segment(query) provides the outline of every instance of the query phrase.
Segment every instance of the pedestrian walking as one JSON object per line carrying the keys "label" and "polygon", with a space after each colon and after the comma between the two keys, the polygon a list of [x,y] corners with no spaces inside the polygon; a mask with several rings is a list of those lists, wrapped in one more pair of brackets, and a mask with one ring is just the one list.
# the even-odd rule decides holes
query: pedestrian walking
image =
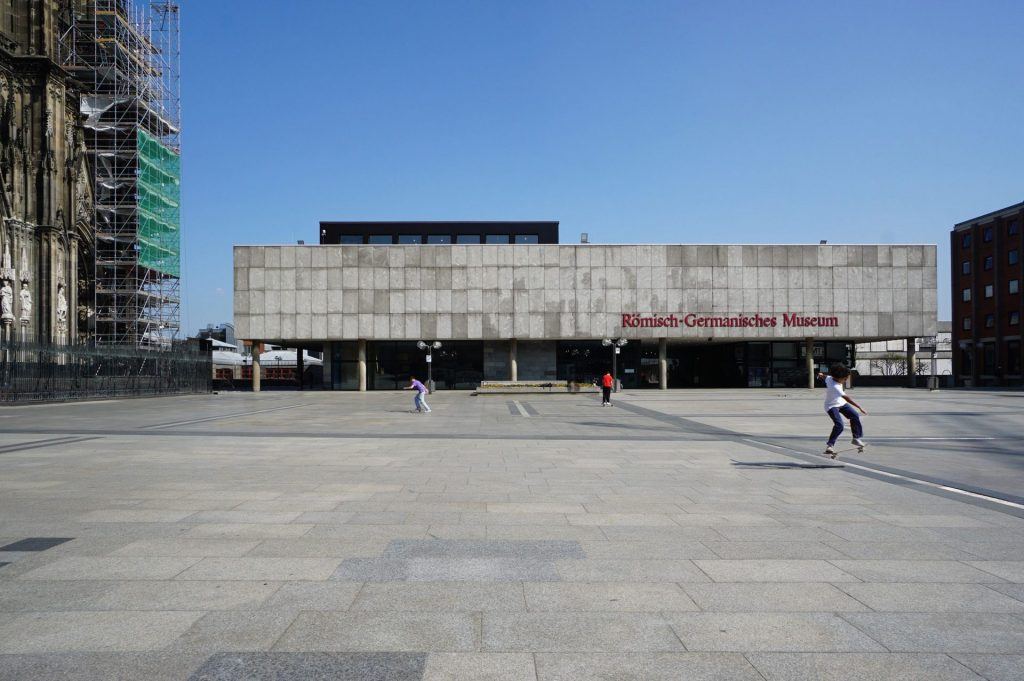
{"label": "pedestrian walking", "polygon": [[819,379],[824,379],[826,387],[825,409],[834,424],[824,453],[834,459],[838,456],[838,452],[835,448],[837,441],[844,429],[843,417],[849,420],[853,437],[851,441],[852,447],[862,451],[865,445],[861,439],[863,432],[861,420],[854,407],[863,414],[868,414],[858,403],[845,394],[843,385],[850,374],[849,368],[841,364],[836,364],[831,367],[827,375],[821,372],[817,375]]}
{"label": "pedestrian walking", "polygon": [[610,373],[606,372],[606,374],[601,378],[602,400],[602,406],[611,406],[610,398],[614,380]]}
{"label": "pedestrian walking", "polygon": [[415,390],[414,404],[416,412],[425,413],[432,412],[425,400],[425,396],[429,393],[429,389],[414,376],[410,376],[411,384],[403,389],[406,390]]}

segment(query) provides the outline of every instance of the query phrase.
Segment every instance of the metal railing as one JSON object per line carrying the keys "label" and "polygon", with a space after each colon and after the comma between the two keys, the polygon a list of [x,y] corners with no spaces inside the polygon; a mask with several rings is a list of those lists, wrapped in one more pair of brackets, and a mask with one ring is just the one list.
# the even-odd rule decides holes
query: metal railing
{"label": "metal railing", "polygon": [[212,365],[210,352],[181,344],[168,350],[152,350],[140,348],[103,345],[54,345],[26,342],[0,343],[0,403],[42,402],[98,398],[133,397],[211,392],[212,388]]}

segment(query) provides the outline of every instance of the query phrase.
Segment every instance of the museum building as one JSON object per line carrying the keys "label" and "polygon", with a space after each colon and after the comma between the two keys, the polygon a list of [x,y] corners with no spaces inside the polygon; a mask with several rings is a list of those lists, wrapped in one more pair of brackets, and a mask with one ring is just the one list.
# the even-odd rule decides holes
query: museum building
{"label": "museum building", "polygon": [[488,380],[590,381],[611,368],[613,348],[602,341],[616,340],[618,376],[624,388],[729,387],[807,387],[811,372],[840,361],[853,367],[856,343],[930,336],[936,333],[936,247],[932,245],[780,245],[550,244],[552,223],[548,223],[463,223],[375,223],[402,226],[391,235],[369,223],[321,223],[321,245],[241,246],[234,247],[234,315],[237,338],[323,352],[324,388],[344,390],[393,389],[407,385],[409,375],[425,376],[427,358],[418,341],[441,346],[430,351],[432,374],[438,389],[473,389]]}

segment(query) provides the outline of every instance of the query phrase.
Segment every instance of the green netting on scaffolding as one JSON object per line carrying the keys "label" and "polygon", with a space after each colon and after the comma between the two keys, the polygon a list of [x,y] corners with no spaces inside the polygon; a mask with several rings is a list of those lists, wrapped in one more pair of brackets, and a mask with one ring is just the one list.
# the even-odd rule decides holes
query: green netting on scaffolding
{"label": "green netting on scaffolding", "polygon": [[137,135],[139,158],[138,199],[138,214],[139,264],[175,277],[180,276],[180,157],[178,153],[164,145],[156,138],[140,129]]}

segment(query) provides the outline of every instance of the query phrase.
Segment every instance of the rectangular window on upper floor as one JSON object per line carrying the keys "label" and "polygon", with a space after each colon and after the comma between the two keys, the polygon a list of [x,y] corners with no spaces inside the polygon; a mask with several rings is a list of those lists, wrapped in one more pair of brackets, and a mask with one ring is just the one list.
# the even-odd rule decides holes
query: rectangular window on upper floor
{"label": "rectangular window on upper floor", "polygon": [[1018,221],[1015,220],[1008,223],[1007,228],[1007,235],[1012,236],[1017,235],[1019,232],[1020,225]]}
{"label": "rectangular window on upper floor", "polygon": [[962,290],[962,298],[963,302],[971,302],[971,288],[966,288]]}
{"label": "rectangular window on upper floor", "polygon": [[390,235],[370,235],[367,240],[367,244],[380,245],[385,245],[393,243],[393,237]]}
{"label": "rectangular window on upper floor", "polygon": [[993,230],[992,226],[988,226],[983,228],[983,242],[991,242],[993,237]]}
{"label": "rectangular window on upper floor", "polygon": [[343,245],[361,245],[363,242],[363,237],[360,235],[341,235],[339,239],[339,243]]}
{"label": "rectangular window on upper floor", "polygon": [[1011,311],[1009,314],[1009,323],[1011,326],[1015,326],[1019,325],[1019,311]]}
{"label": "rectangular window on upper floor", "polygon": [[481,244],[481,239],[480,235],[476,234],[464,234],[456,236],[456,244]]}
{"label": "rectangular window on upper floor", "polygon": [[398,244],[410,245],[415,244],[422,244],[422,235],[398,235]]}
{"label": "rectangular window on upper floor", "polygon": [[1019,279],[1014,279],[1009,281],[1009,285],[1008,286],[1010,294],[1015,294],[1019,293]]}
{"label": "rectangular window on upper floor", "polygon": [[1018,264],[1019,260],[1019,252],[1016,248],[1012,250],[1008,251],[1008,265],[1014,265]]}
{"label": "rectangular window on upper floor", "polygon": [[994,327],[994,314],[987,314],[985,318],[985,327],[990,328]]}
{"label": "rectangular window on upper floor", "polygon": [[994,289],[993,285],[989,284],[990,285],[985,285],[984,292],[984,298],[992,298],[994,294]]}
{"label": "rectangular window on upper floor", "polygon": [[440,245],[447,245],[452,243],[452,239],[451,235],[433,235],[427,235],[427,244]]}
{"label": "rectangular window on upper floor", "polygon": [[962,320],[962,326],[963,330],[971,330],[972,325],[970,317],[964,317]]}
{"label": "rectangular window on upper floor", "polygon": [[962,268],[962,274],[967,275],[971,273],[971,262],[966,260],[962,262],[961,270]]}
{"label": "rectangular window on upper floor", "polygon": [[967,232],[962,235],[961,240],[961,244],[962,248],[969,248],[971,245],[971,232]]}
{"label": "rectangular window on upper floor", "polygon": [[988,271],[992,269],[993,265],[993,260],[992,256],[985,256],[983,263],[983,270]]}
{"label": "rectangular window on upper floor", "polygon": [[539,239],[538,235],[525,234],[523,235],[515,235],[514,240],[515,244],[539,244]]}
{"label": "rectangular window on upper floor", "polygon": [[498,235],[500,234],[490,234],[486,236],[486,244],[509,244],[509,236],[506,234]]}

